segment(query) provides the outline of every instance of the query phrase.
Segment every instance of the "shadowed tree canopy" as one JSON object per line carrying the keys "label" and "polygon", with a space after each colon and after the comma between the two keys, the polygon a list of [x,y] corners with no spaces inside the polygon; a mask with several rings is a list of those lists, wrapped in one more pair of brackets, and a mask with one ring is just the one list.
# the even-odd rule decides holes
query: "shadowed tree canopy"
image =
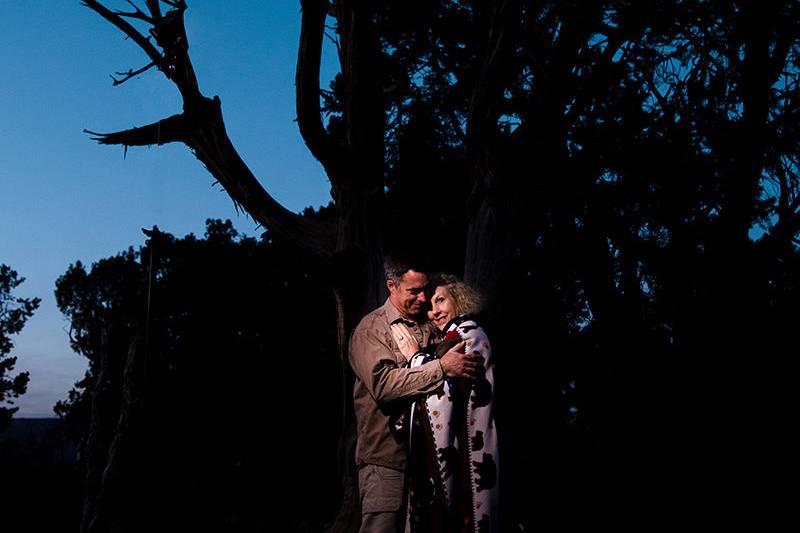
{"label": "shadowed tree canopy", "polygon": [[[318,526],[335,510],[336,448],[340,393],[335,345],[335,315],[324,273],[308,266],[304,256],[266,234],[260,239],[237,235],[229,221],[209,220],[204,239],[189,235],[181,239],[155,231],[145,248],[131,249],[87,267],[77,261],[57,280],[58,306],[69,319],[73,349],[90,361],[87,376],[55,409],[81,438],[81,468],[86,477],[82,531],[141,531],[155,523],[181,530],[293,530],[304,522]],[[260,502],[266,495],[251,488],[266,484],[280,488],[269,496],[274,505],[286,511],[281,517],[264,516]],[[310,487],[294,471],[298,463],[318,473]],[[305,510],[302,498],[315,498],[320,505]],[[320,407],[319,394],[333,400]],[[274,304],[253,306],[253,300]]]}
{"label": "shadowed tree canopy", "polygon": [[[798,232],[800,228],[799,109],[800,4],[791,1],[714,3],[697,0],[631,1],[413,1],[303,0],[296,83],[298,127],[311,153],[321,162],[332,184],[333,214],[324,220],[288,213],[265,191],[237,154],[224,129],[220,98],[204,96],[193,70],[183,20],[186,1],[145,1],[145,9],[122,13],[90,0],[83,3],[123,31],[182,94],[183,111],[154,124],[94,137],[102,143],[129,146],[184,142],[241,207],[270,231],[304,249],[329,272],[336,304],[339,357],[344,362],[347,335],[362,314],[377,306],[385,295],[380,267],[384,249],[411,246],[434,257],[446,269],[461,274],[486,296],[498,374],[498,423],[504,424],[507,461],[516,466],[506,476],[509,527],[533,527],[543,515],[528,515],[529,500],[541,502],[546,515],[557,516],[577,505],[615,515],[629,511],[620,501],[658,506],[665,500],[635,487],[647,486],[663,497],[672,484],[691,477],[702,480],[682,488],[682,498],[696,502],[737,475],[726,467],[728,458],[780,418],[786,375],[770,358],[787,341],[797,317]],[[358,501],[354,482],[352,409],[345,409],[340,449],[343,502],[331,530],[351,531],[358,518]],[[318,67],[327,27],[337,49],[340,73],[322,88]],[[341,364],[345,392],[353,379],[347,364]],[[531,424],[542,438],[525,439]]]}
{"label": "shadowed tree canopy", "polygon": [[11,294],[25,279],[5,264],[0,264],[0,432],[7,428],[13,415],[19,407],[12,407],[14,400],[26,392],[29,379],[29,372],[22,372],[12,375],[18,358],[9,356],[14,346],[11,336],[20,332],[23,328],[26,322],[33,314],[40,304],[40,298],[21,298]]}

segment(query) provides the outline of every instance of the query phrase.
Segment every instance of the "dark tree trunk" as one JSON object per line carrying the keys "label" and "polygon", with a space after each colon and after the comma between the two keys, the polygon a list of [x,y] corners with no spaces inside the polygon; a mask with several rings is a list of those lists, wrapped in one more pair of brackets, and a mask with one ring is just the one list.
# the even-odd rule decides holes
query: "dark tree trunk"
{"label": "dark tree trunk", "polygon": [[105,450],[112,437],[105,428],[111,427],[116,413],[111,410],[117,401],[113,389],[113,370],[109,367],[111,359],[109,352],[109,327],[103,327],[101,333],[100,359],[98,365],[96,381],[91,391],[91,404],[89,424],[81,446],[81,458],[85,471],[85,492],[84,505],[81,523],[81,533],[90,532],[90,527],[99,511],[99,498],[102,486],[102,474],[105,467]]}
{"label": "dark tree trunk", "polygon": [[126,531],[135,505],[125,491],[130,485],[130,474],[136,471],[136,444],[141,437],[141,415],[144,388],[143,377],[143,356],[141,352],[141,342],[136,338],[131,339],[127,328],[119,324],[103,328],[99,367],[96,381],[92,394],[91,419],[82,453],[86,471],[86,492],[80,532],[89,533],[112,531]]}
{"label": "dark tree trunk", "polygon": [[[334,532],[356,531],[360,522],[360,505],[355,464],[356,429],[352,393],[354,379],[348,357],[348,341],[350,333],[364,315],[379,306],[386,294],[383,272],[383,235],[385,206],[383,189],[384,135],[384,107],[380,75],[379,49],[371,16],[370,3],[357,1],[338,1],[334,7],[340,39],[340,56],[345,105],[343,114],[344,134],[339,166],[331,169],[330,177],[338,215],[336,247],[332,269],[337,305],[340,356],[342,364],[343,420],[339,446],[342,484],[342,500],[339,511],[329,531]],[[318,79],[312,98],[319,100]]]}
{"label": "dark tree trunk", "polygon": [[475,68],[475,84],[472,92],[467,120],[467,146],[471,160],[471,190],[467,201],[468,221],[464,273],[464,280],[478,290],[485,298],[485,311],[491,315],[496,306],[495,296],[498,292],[498,275],[508,268],[513,254],[514,230],[514,204],[511,200],[509,180],[513,179],[499,165],[498,123],[502,95],[508,81],[507,55],[514,45],[521,3],[515,0],[505,0],[492,6],[485,6],[483,16],[476,16],[475,24],[479,26],[478,35],[482,35],[484,40],[480,47],[479,61]]}

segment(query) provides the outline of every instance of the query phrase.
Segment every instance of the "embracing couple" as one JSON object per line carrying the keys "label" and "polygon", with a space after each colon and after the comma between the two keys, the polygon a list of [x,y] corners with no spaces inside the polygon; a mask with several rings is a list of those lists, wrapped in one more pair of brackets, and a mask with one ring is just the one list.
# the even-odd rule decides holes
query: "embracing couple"
{"label": "embracing couple", "polygon": [[452,275],[431,275],[424,267],[400,256],[387,258],[384,266],[389,297],[384,305],[364,317],[354,331],[350,340],[349,359],[355,374],[354,401],[357,426],[356,458],[362,517],[360,532],[489,532],[498,531],[498,481],[497,438],[492,406],[494,381],[488,337],[475,319],[481,304],[476,292]]}

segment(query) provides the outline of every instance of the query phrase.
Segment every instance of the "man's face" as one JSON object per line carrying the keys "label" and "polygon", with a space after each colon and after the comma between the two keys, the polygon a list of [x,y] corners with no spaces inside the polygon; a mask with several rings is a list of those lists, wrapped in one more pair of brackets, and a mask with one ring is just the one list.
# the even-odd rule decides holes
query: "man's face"
{"label": "man's face", "polygon": [[405,318],[417,320],[426,309],[427,298],[425,292],[428,282],[428,276],[424,273],[409,270],[398,280],[387,280],[387,284],[390,294],[389,298],[392,303]]}

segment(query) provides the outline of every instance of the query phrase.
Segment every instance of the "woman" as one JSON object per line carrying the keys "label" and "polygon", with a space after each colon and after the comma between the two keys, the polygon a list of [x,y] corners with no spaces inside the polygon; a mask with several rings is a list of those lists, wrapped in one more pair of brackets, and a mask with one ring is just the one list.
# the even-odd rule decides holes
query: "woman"
{"label": "woman", "polygon": [[475,291],[452,275],[440,275],[434,281],[429,318],[440,332],[440,341],[429,353],[421,352],[402,323],[391,326],[397,345],[413,366],[418,366],[445,353],[456,344],[465,341],[465,352],[481,355],[484,364],[475,380],[446,378],[441,388],[418,400],[413,406],[409,455],[410,521],[413,532],[486,532],[498,530],[498,479],[497,438],[492,405],[494,379],[490,345],[486,334],[474,318],[480,309],[480,299]]}

